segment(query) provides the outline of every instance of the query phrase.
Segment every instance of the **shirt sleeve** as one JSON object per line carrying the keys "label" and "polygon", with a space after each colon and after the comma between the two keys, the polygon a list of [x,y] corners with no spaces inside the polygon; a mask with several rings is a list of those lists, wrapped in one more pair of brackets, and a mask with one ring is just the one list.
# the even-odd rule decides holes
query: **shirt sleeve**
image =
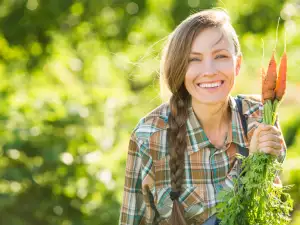
{"label": "shirt sleeve", "polygon": [[146,154],[142,153],[141,149],[145,147],[142,141],[136,139],[134,135],[132,135],[129,144],[127,160],[126,164],[125,181],[123,199],[120,212],[119,225],[124,225],[153,224],[153,220],[155,215],[153,208],[150,206],[150,202],[149,198],[151,194],[147,188],[143,188],[143,177],[147,176],[149,170],[151,170],[152,165],[152,161],[150,157]]}
{"label": "shirt sleeve", "polygon": [[283,163],[284,159],[285,160],[287,152],[287,148],[283,135],[280,125],[279,121],[278,114],[276,116],[276,120],[274,126],[277,127],[278,130],[280,131],[283,142],[281,144],[282,147],[280,151],[280,154],[277,159],[279,161],[277,162]]}

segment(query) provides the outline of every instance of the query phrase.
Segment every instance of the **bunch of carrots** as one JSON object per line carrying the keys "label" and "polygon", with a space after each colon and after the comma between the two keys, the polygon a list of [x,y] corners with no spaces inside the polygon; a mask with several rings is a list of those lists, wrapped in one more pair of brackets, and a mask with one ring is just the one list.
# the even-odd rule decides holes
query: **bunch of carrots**
{"label": "bunch of carrots", "polygon": [[[277,160],[276,156],[268,155],[259,151],[247,157],[239,156],[237,157],[242,160],[241,171],[234,183],[234,188],[229,190],[224,190],[219,193],[218,216],[221,220],[221,225],[285,225],[290,222],[290,213],[292,209],[293,202],[290,196],[286,191],[290,186],[274,185],[274,181],[278,172],[282,169],[281,165]],[[275,125],[276,117],[276,111],[278,106],[282,100],[286,90],[287,64],[286,46],[280,61],[279,72],[277,77],[277,67],[275,57],[275,49],[269,62],[267,73],[262,69],[262,91],[263,113],[263,123],[270,125]]]}
{"label": "bunch of carrots", "polygon": [[264,104],[263,116],[264,114],[263,123],[270,125],[275,125],[275,117],[277,108],[283,97],[285,93],[286,89],[287,64],[287,55],[285,49],[281,58],[279,70],[279,75],[277,78],[277,64],[275,58],[275,50],[274,50],[268,67],[267,74],[265,74],[265,71],[262,67],[262,101]]}

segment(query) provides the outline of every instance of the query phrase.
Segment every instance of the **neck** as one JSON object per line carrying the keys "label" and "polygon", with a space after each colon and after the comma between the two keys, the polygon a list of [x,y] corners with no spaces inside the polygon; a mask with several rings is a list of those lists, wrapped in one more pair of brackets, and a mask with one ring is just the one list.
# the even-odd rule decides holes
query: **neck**
{"label": "neck", "polygon": [[231,119],[231,115],[229,105],[229,96],[225,101],[216,103],[214,104],[206,104],[197,102],[192,100],[192,105],[193,109],[205,132],[209,133],[212,132],[217,133],[221,133],[225,130],[226,130]]}

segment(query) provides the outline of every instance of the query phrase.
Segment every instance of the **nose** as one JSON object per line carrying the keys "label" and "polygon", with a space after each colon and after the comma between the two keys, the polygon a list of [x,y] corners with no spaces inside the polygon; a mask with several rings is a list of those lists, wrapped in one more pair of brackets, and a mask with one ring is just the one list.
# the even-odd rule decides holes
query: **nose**
{"label": "nose", "polygon": [[216,72],[216,68],[214,64],[213,60],[209,59],[205,60],[204,60],[203,64],[202,75],[205,76],[214,75]]}

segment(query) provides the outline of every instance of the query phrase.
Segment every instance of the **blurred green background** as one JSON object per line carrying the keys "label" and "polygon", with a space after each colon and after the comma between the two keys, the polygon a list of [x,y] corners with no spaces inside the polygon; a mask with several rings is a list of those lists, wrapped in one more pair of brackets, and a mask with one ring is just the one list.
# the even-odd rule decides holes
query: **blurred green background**
{"label": "blurred green background", "polygon": [[[284,45],[284,30],[286,30],[288,61],[288,88],[286,97],[279,110],[281,124],[288,147],[288,155],[284,164],[283,180],[285,184],[294,184],[291,193],[295,203],[292,225],[300,224],[300,103],[299,95],[300,85],[299,69],[300,65],[300,0],[254,0],[250,1],[238,0],[225,0],[221,1],[199,0],[84,0],[80,1],[64,0],[2,0],[0,4],[0,136],[0,225],[114,225],[118,223],[120,205],[122,197],[127,149],[130,134],[140,118],[161,103],[158,81],[160,53],[167,36],[179,22],[192,13],[205,8],[220,7],[227,9],[241,41],[244,59],[241,73],[238,77],[234,93],[260,93],[260,80],[259,69],[262,65],[267,66],[268,60],[275,45],[277,20],[281,17],[278,35],[277,54],[278,61]],[[262,39],[264,43],[264,58],[263,51]]]}

